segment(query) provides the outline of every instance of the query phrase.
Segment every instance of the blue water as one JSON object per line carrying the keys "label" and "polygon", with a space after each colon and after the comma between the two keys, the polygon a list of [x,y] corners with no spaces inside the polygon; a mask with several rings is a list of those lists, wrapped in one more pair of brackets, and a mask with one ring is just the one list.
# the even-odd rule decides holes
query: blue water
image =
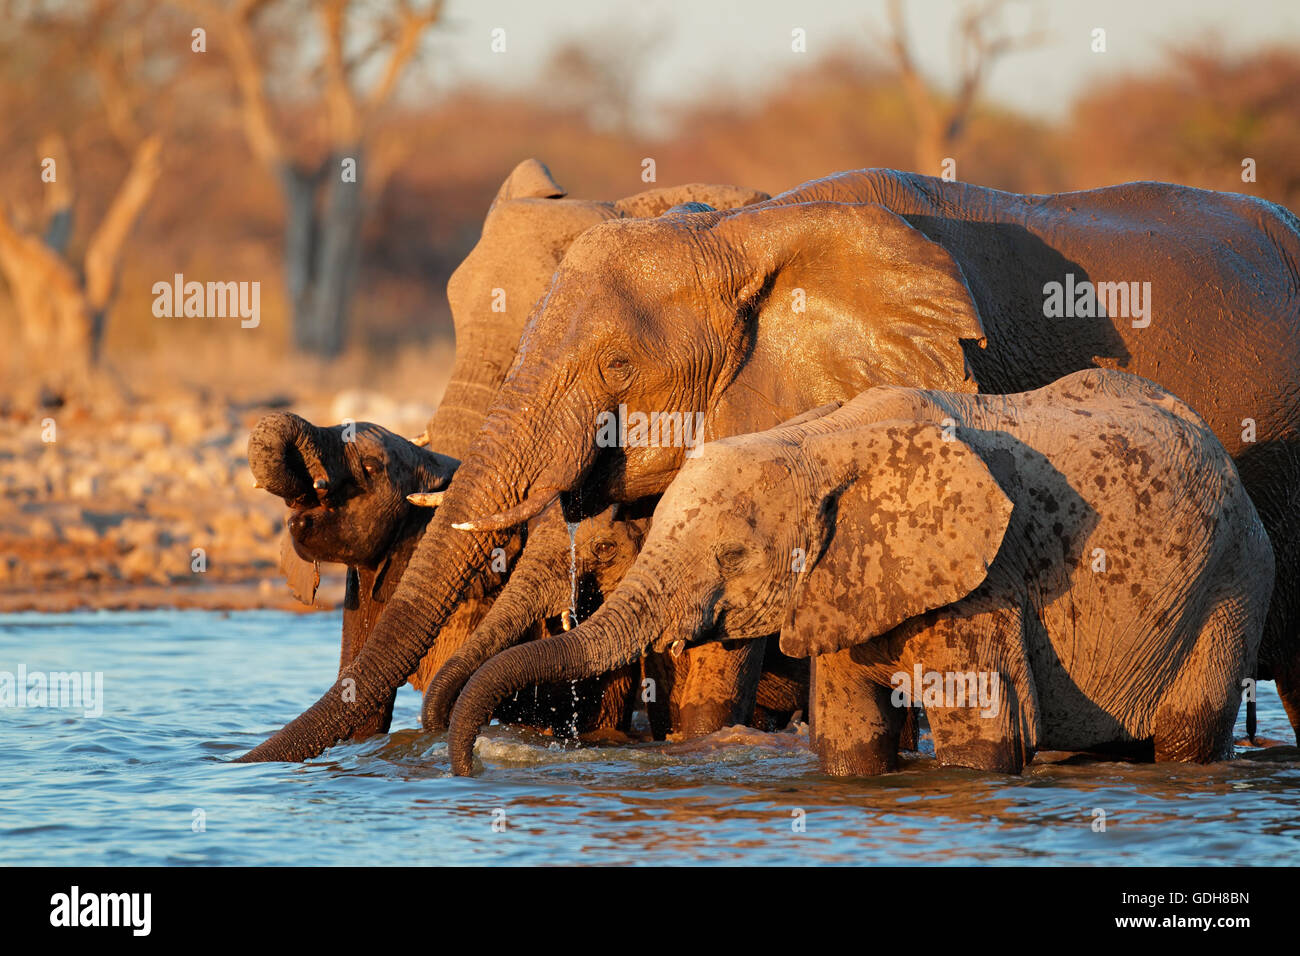
{"label": "blue water", "polygon": [[[495,727],[478,744],[485,772],[470,780],[450,777],[442,737],[417,732],[419,697],[407,687],[398,698],[393,735],[342,745],[306,765],[228,763],[315,700],[335,677],[339,625],[334,614],[161,612],[0,615],[0,671],[103,671],[104,715],[86,718],[80,709],[0,709],[0,864],[166,864],[727,863],[772,864],[864,863],[1290,864],[1300,850],[1300,760],[1292,748],[1207,767],[1068,761],[1033,765],[1019,778],[940,769],[928,758],[909,759],[901,772],[876,779],[843,781],[822,777],[801,735],[729,731],[693,743],[577,748]],[[1271,684],[1260,686],[1260,734],[1291,744],[1293,737]],[[1096,810],[1105,810],[1105,832],[1095,830]]]}

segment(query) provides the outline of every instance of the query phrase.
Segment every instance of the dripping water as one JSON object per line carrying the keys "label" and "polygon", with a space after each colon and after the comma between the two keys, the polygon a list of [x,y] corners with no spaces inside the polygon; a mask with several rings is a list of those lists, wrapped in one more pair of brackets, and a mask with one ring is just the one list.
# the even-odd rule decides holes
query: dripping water
{"label": "dripping water", "polygon": [[[577,578],[576,555],[576,536],[579,523],[566,521],[570,545],[570,595],[569,624],[567,629],[574,627],[579,623],[577,619]],[[572,736],[576,741],[578,734],[578,683],[576,679],[570,681],[572,708],[570,720],[570,729]]]}

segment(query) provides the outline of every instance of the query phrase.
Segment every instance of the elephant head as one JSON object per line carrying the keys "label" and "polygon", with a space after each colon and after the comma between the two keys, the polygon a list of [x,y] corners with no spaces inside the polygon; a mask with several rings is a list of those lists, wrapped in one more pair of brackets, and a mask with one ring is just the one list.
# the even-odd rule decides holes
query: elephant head
{"label": "elephant head", "polygon": [[654,216],[687,206],[725,210],[767,199],[766,193],[728,185],[697,184],[653,189],[613,202],[569,198],[544,164],[530,158],[520,163],[501,185],[491,205],[478,242],[448,280],[447,293],[455,327],[456,357],[444,395],[426,430],[429,447],[457,458],[464,457],[515,357],[526,318],[549,287],[554,272],[571,243],[588,228],[610,219]]}
{"label": "elephant head", "polygon": [[414,515],[422,520],[429,515],[408,501],[408,495],[439,492],[447,486],[459,463],[447,456],[422,448],[378,425],[363,422],[320,428],[293,414],[279,413],[264,417],[249,435],[248,462],[258,486],[283,499],[290,509],[285,522],[297,556],[308,562],[332,562],[375,570],[383,560],[400,528]]}
{"label": "elephant head", "polygon": [[471,639],[450,657],[431,682],[424,698],[422,721],[425,730],[445,731],[456,695],[476,669],[495,654],[530,637],[540,624],[550,630],[566,630],[589,616],[615,588],[635,559],[649,525],[649,517],[617,505],[600,514],[569,527],[557,507],[548,508],[529,528],[527,542],[507,582]]}
{"label": "elephant head", "polygon": [[[458,464],[454,459],[428,451],[379,426],[364,422],[320,428],[293,414],[276,413],[262,418],[249,437],[248,460],[256,485],[282,498],[289,507],[281,550],[281,567],[295,596],[310,606],[319,583],[318,562],[339,563],[347,566],[339,673],[357,657],[367,640],[383,606],[396,588],[418,538],[432,512],[408,502],[408,496],[426,501],[446,487]],[[387,730],[392,704],[390,699],[372,718],[353,729],[353,738]]]}
{"label": "elephant head", "polygon": [[881,395],[870,393],[836,412],[810,417],[771,431],[713,442],[684,467],[662,497],[647,540],[630,572],[601,609],[573,631],[538,645],[516,647],[490,660],[468,683],[454,707],[449,743],[455,773],[471,772],[473,739],[497,700],[525,682],[577,678],[618,666],[650,650],[660,651],[700,640],[754,640],[779,630],[781,651],[796,658],[832,652],[888,632],[905,621],[963,598],[983,582],[1010,520],[1011,504],[977,453],[933,423],[912,418],[881,418]]}
{"label": "elephant head", "polygon": [[526,323],[515,361],[398,588],[350,675],[356,693],[346,704],[337,686],[285,729],[241,759],[303,759],[331,745],[380,704],[427,650],[447,616],[511,531],[561,497],[571,519],[663,491],[703,435],[711,438],[768,428],[799,412],[888,381],[969,391],[961,340],[982,340],[981,323],[957,265],[945,251],[881,206],[824,202],[794,203],[773,201],[726,212],[681,213],[654,219],[611,219],[586,230],[568,249],[548,292]]}

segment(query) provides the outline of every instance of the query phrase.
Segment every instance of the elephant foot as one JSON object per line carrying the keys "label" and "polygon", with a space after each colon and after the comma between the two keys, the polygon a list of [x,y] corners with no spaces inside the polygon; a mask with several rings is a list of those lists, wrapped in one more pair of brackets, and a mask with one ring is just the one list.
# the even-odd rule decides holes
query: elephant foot
{"label": "elephant foot", "polygon": [[962,767],[989,772],[1018,775],[1034,753],[1023,738],[1021,716],[1016,690],[1012,683],[1001,675],[993,674],[999,678],[997,694],[991,699],[959,706],[926,706],[934,740],[936,757],[941,765]]}
{"label": "elephant foot", "polygon": [[881,687],[870,678],[868,668],[853,661],[850,648],[835,653],[816,656],[812,661],[810,695],[812,744],[824,773],[837,776],[869,776],[894,771],[898,765],[899,734],[905,719],[903,712],[891,704],[889,688]]}

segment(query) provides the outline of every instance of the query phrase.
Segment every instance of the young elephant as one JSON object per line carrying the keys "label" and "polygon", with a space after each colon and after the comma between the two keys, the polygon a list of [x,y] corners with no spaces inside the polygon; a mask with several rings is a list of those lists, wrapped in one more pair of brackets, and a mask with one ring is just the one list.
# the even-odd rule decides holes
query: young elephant
{"label": "young elephant", "polygon": [[517,682],[571,678],[618,666],[645,650],[682,640],[755,638],[779,628],[785,653],[813,657],[813,741],[825,771],[839,775],[883,772],[895,767],[898,731],[909,694],[925,704],[940,762],[1017,773],[1038,748],[1126,752],[1159,760],[1210,761],[1228,757],[1244,678],[1252,674],[1275,574],[1272,550],[1231,460],[1204,422],[1182,402],[1146,380],[1094,368],[1031,392],[996,397],[883,387],[865,392],[838,410],[811,415],[769,431],[710,443],[665,492],[646,543],[617,593],[588,621],[561,638],[504,652],[477,673],[453,712],[450,741],[454,772],[470,773],[473,738],[493,703]]}
{"label": "young elephant", "polygon": [[[295,596],[310,606],[319,582],[318,562],[337,563],[347,566],[339,673],[343,673],[360,652],[400,578],[433,512],[409,503],[408,495],[438,492],[449,483],[459,462],[423,448],[371,422],[320,428],[293,414],[278,413],[265,416],[250,434],[247,458],[257,486],[283,499],[289,508],[281,551],[281,567]],[[486,611],[467,601],[465,613],[449,622],[449,631],[463,641]],[[432,650],[409,681],[420,690],[448,653],[446,646]],[[392,698],[384,709],[354,733],[354,740],[387,731],[391,718]]]}
{"label": "young elephant", "polygon": [[[426,730],[445,731],[453,702],[468,677],[491,656],[524,640],[542,638],[589,616],[613,590],[634,561],[649,523],[648,517],[621,517],[616,506],[570,529],[557,508],[550,509],[529,526],[525,547],[507,582],[473,636],[451,655],[427,686],[421,721]],[[534,726],[557,714],[572,714],[570,729],[578,734],[600,729],[628,730],[636,699],[639,669],[629,665],[575,684],[550,684],[523,691],[496,709],[497,717]]]}
{"label": "young elephant", "polygon": [[[491,657],[526,640],[546,637],[590,617],[615,589],[634,562],[650,525],[650,505],[613,507],[570,528],[556,506],[529,524],[527,543],[506,584],[470,640],[463,644],[434,676],[425,694],[422,722],[427,731],[446,731],[456,697],[472,674]],[[655,692],[646,702],[653,737],[663,739],[672,732],[690,736],[742,722],[773,730],[785,726],[796,711],[807,711],[808,670],[806,664],[788,659],[773,647],[748,655],[725,655],[721,661],[748,659],[759,672],[752,681],[715,674],[717,656],[682,654],[652,654],[645,658],[645,676],[654,681]],[[496,708],[496,717],[535,726],[554,713],[573,713],[572,730],[583,733],[604,728],[627,732],[640,688],[641,669],[631,664],[581,682],[543,685],[521,693]],[[700,702],[714,699],[720,687],[748,687],[748,698],[733,702],[726,715],[696,714]]]}

